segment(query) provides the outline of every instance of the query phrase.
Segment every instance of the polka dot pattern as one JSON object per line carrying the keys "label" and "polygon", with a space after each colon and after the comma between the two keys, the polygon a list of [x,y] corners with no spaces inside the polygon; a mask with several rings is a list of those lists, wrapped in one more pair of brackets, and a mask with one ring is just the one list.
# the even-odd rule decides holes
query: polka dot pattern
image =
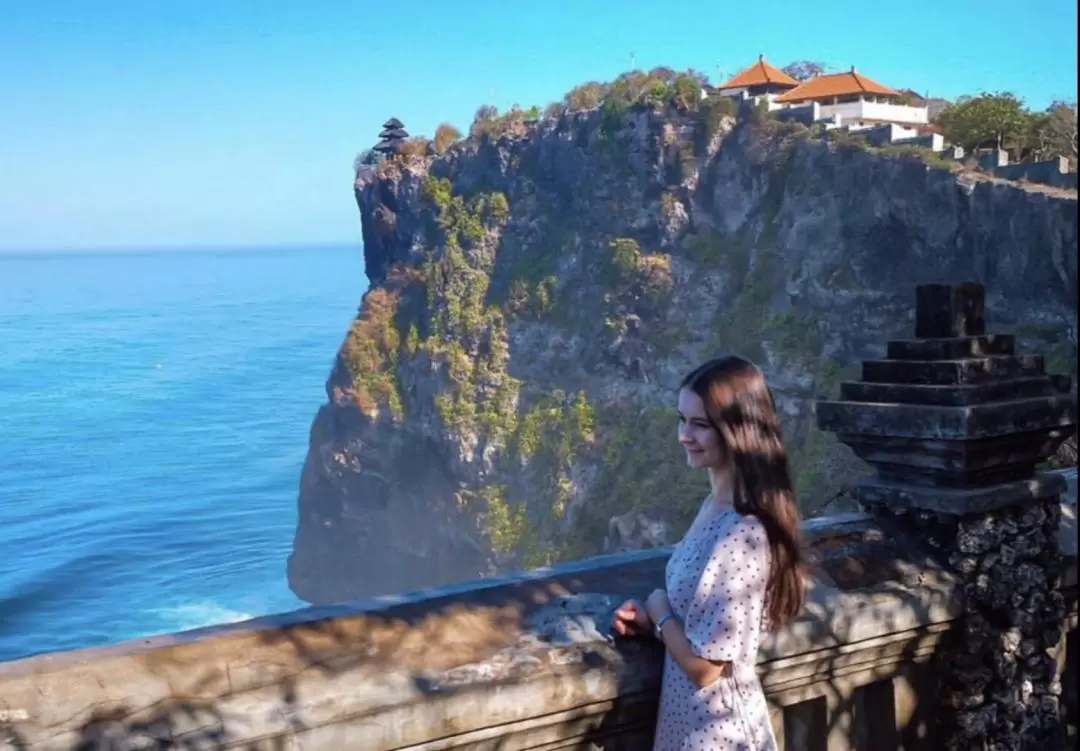
{"label": "polka dot pattern", "polygon": [[765,618],[764,603],[770,560],[766,531],[756,516],[741,516],[731,508],[717,512],[707,503],[668,561],[666,573],[667,592],[673,612],[680,620],[697,656],[707,659],[732,663],[730,674],[699,690],[670,656],[666,657],[654,751],[777,751],[765,698],[756,673],[756,661]]}

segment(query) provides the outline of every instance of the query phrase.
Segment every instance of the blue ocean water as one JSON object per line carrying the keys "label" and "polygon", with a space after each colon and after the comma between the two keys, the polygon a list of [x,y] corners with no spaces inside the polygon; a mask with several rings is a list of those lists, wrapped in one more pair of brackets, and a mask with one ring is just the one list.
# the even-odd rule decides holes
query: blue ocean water
{"label": "blue ocean water", "polygon": [[93,646],[303,607],[287,588],[285,567],[294,532],[298,483],[312,419],[324,398],[324,382],[366,285],[360,248],[337,248],[0,255],[0,661],[42,652]]}

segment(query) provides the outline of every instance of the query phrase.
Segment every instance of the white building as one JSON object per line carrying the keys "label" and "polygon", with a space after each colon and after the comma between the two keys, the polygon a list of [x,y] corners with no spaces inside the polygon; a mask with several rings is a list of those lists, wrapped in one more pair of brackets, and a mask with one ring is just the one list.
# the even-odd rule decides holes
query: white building
{"label": "white building", "polygon": [[771,100],[769,104],[770,109],[779,109],[817,104],[822,119],[838,121],[840,125],[853,130],[858,130],[888,123],[907,126],[926,125],[929,120],[927,107],[901,104],[902,94],[860,74],[853,66],[848,72],[818,76],[782,93]]}

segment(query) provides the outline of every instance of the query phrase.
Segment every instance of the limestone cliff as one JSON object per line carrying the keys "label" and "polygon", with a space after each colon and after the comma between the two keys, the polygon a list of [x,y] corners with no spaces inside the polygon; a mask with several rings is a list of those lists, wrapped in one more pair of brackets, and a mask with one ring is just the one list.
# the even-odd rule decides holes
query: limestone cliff
{"label": "limestone cliff", "polygon": [[863,468],[844,448],[812,426],[813,399],[832,394],[859,359],[881,356],[881,341],[911,334],[910,301],[917,282],[972,280],[987,285],[990,324],[1051,355],[1050,369],[1071,370],[1075,359],[1077,198],[959,174],[908,153],[878,153],[749,111],[737,120],[717,113],[642,106],[614,115],[601,109],[511,123],[499,133],[475,134],[437,157],[403,156],[369,170],[355,182],[370,288],[328,380],[328,401],[315,418],[301,485],[298,531],[289,567],[290,586],[303,599],[317,604],[419,587],[619,548],[665,543],[677,537],[702,496],[704,479],[687,472],[675,440],[674,389],[682,375],[702,358],[735,351],[761,363],[783,409],[795,477],[806,514],[815,513]]}

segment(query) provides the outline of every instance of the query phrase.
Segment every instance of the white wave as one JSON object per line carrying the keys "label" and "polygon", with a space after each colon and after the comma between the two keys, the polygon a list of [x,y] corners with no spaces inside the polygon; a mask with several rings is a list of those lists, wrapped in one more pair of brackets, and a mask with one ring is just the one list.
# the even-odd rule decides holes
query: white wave
{"label": "white wave", "polygon": [[249,620],[258,616],[251,613],[224,607],[212,602],[203,602],[189,603],[161,608],[155,613],[164,623],[164,627],[169,631],[182,631]]}

